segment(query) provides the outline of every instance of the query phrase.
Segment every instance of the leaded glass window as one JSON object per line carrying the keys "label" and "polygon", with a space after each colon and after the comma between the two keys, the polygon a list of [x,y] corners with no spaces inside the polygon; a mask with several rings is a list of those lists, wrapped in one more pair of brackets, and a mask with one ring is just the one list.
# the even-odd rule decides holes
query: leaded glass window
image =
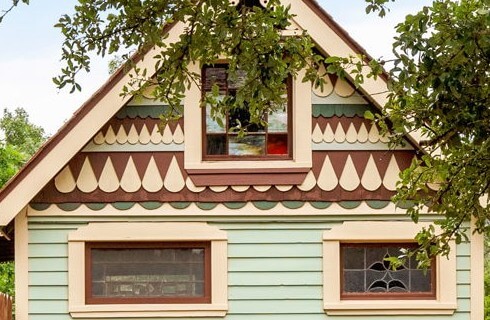
{"label": "leaded glass window", "polygon": [[[262,118],[267,125],[254,124],[250,123],[251,115],[246,109],[233,109],[223,115],[214,115],[210,104],[203,108],[203,125],[204,129],[203,140],[203,155],[204,159],[214,160],[262,158],[291,158],[290,134],[292,123],[290,117],[289,88],[286,93],[288,102],[284,106],[268,114],[264,114]],[[236,79],[228,78],[227,65],[204,66],[202,77],[204,94],[211,91],[215,84],[219,89],[218,101],[227,96],[234,96],[237,90],[244,85],[245,75],[239,73]],[[246,128],[246,135],[241,135],[234,128],[239,127]]]}
{"label": "leaded glass window", "polygon": [[87,243],[86,248],[86,272],[87,286],[86,297],[89,303],[202,303],[209,302],[210,290],[210,268],[209,264],[210,256],[210,243]]}
{"label": "leaded glass window", "polygon": [[342,289],[341,294],[344,299],[352,298],[357,299],[365,297],[368,298],[386,298],[386,296],[405,298],[416,297],[435,298],[435,278],[433,265],[427,270],[423,270],[417,269],[417,262],[414,258],[406,259],[405,263],[395,269],[392,268],[386,258],[400,256],[402,247],[408,249],[416,246],[412,244],[377,244],[341,244],[341,263]]}

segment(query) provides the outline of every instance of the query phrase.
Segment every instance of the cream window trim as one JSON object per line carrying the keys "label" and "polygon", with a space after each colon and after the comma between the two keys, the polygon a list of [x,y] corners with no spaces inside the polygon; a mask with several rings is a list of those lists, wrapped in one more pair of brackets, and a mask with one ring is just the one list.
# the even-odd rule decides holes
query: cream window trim
{"label": "cream window trim", "polygon": [[323,262],[324,278],[323,282],[324,304],[324,310],[329,315],[408,315],[427,314],[436,315],[453,314],[457,307],[456,294],[456,251],[455,244],[451,243],[451,252],[449,258],[443,257],[436,257],[436,300],[341,300],[340,295],[341,290],[340,283],[341,276],[340,263],[340,246],[341,242],[358,243],[397,242],[411,242],[418,231],[430,224],[395,221],[356,221],[354,222],[346,222],[323,233]]}
{"label": "cream window trim", "polygon": [[[311,134],[312,130],[311,125],[311,84],[308,82],[302,82],[304,75],[304,70],[293,79],[292,90],[292,94],[293,104],[292,108],[293,126],[292,130],[293,148],[293,160],[262,160],[248,161],[244,160],[236,161],[202,161],[202,111],[200,106],[201,92],[198,86],[194,82],[186,92],[184,103],[184,130],[186,138],[184,157],[184,169],[207,169],[211,170],[230,169],[262,169],[277,168],[281,169],[296,168],[311,168],[312,164],[311,141]],[[199,64],[195,63],[189,66],[189,71],[200,74]]]}
{"label": "cream window trim", "polygon": [[[91,223],[69,234],[68,239],[68,268],[69,312],[73,318],[113,318],[122,317],[126,318],[147,317],[224,317],[228,309],[227,300],[227,233],[215,227],[210,226],[205,223],[136,223]],[[207,304],[114,304],[106,305],[102,304],[92,305],[85,303],[85,242],[118,241],[207,241],[211,241],[211,303]]]}

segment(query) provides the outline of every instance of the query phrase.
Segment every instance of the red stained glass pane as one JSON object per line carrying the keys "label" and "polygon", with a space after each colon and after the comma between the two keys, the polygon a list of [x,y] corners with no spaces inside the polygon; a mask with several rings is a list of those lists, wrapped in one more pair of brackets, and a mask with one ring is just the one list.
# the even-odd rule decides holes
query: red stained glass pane
{"label": "red stained glass pane", "polygon": [[268,136],[267,153],[270,154],[274,154],[279,155],[288,154],[288,138],[287,134],[269,134]]}

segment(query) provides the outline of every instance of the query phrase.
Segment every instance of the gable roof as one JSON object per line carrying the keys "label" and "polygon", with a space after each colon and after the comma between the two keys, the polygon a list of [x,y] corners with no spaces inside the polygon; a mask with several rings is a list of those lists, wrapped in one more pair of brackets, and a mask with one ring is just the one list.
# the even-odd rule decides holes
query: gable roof
{"label": "gable roof", "polygon": [[[31,159],[4,187],[0,192],[0,226],[8,224],[31,200],[69,161],[100,129],[110,119],[130,100],[129,96],[124,97],[120,95],[123,87],[129,80],[129,72],[121,66],[95,94],[74,113],[72,117]],[[328,56],[346,56],[360,54],[367,55],[364,49],[356,42],[313,0],[283,0],[284,5],[291,5],[291,13],[296,15],[295,21],[302,29],[307,30],[321,52]],[[358,88],[376,107],[381,108],[387,101],[387,90],[386,77],[378,77],[376,80],[372,78],[365,78],[365,82]],[[153,59],[158,49],[151,48],[146,51],[137,55],[133,58],[139,68],[146,68],[149,74],[155,73]],[[179,23],[165,27],[164,31],[169,34],[168,41],[176,41],[178,37],[184,30],[184,24]]]}

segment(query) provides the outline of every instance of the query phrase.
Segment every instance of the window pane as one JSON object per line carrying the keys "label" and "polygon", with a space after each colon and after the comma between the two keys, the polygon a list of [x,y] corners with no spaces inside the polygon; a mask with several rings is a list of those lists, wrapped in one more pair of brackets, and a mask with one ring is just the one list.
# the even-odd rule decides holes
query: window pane
{"label": "window pane", "polygon": [[265,135],[252,135],[250,134],[243,137],[233,136],[229,136],[229,155],[248,155],[257,156],[265,154]]}
{"label": "window pane", "polygon": [[267,149],[267,153],[270,154],[288,154],[288,135],[286,134],[269,134],[268,136]]}
{"label": "window pane", "polygon": [[353,244],[343,244],[341,247],[342,255],[343,293],[389,294],[432,293],[431,269],[425,271],[416,269],[416,262],[412,261],[408,261],[394,270],[386,259],[387,258],[400,255],[400,250],[407,244],[367,244],[363,245]]}
{"label": "window pane", "polygon": [[273,113],[268,115],[268,132],[288,132],[288,122],[286,109],[282,110],[277,110],[277,111]]}
{"label": "window pane", "polygon": [[140,248],[118,249],[92,248],[91,252],[92,282],[92,297],[115,298],[119,297],[130,298],[165,297],[204,297],[204,248]]}
{"label": "window pane", "polygon": [[225,155],[226,153],[226,134],[221,135],[217,134],[218,135],[214,134],[212,135],[208,135],[207,138],[207,151],[206,151],[208,155]]}
{"label": "window pane", "polygon": [[207,104],[206,109],[206,132],[209,133],[226,133],[226,120],[224,116],[218,117],[213,118],[211,115],[211,106]]}

